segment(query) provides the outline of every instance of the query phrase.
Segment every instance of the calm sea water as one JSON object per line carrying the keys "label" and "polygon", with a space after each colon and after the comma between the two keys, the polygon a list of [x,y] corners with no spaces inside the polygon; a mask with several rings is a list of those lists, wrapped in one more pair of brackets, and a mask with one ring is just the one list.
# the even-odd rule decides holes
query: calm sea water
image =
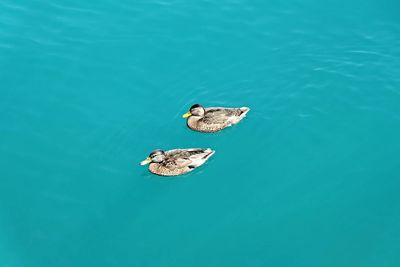
{"label": "calm sea water", "polygon": [[[400,2],[395,0],[379,1],[247,1],[243,0],[199,1],[168,0],[162,1],[77,1],[23,1],[1,0],[0,5],[0,168],[0,267],[156,266],[364,266],[400,267],[400,142]],[[207,164],[190,174],[175,178],[162,178],[152,175],[138,163],[154,148],[170,149],[179,147],[211,147],[218,152]],[[248,106],[253,109],[241,124],[217,134],[201,134],[188,130],[181,116],[194,102],[209,106]]]}

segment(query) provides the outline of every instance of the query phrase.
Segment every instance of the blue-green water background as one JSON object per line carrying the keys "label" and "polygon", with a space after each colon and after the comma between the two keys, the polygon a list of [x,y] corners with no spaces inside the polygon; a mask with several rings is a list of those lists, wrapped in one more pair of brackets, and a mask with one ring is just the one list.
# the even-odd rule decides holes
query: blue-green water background
{"label": "blue-green water background", "polygon": [[[0,5],[0,168],[0,263],[1,267],[121,266],[400,266],[400,142],[400,1],[377,1],[248,1],[244,0],[198,1],[171,0],[147,1],[55,1],[1,0]],[[218,152],[208,163],[189,175],[169,179],[153,176],[138,164],[154,148],[172,149],[177,147],[212,147]],[[242,123],[221,133],[208,135],[189,131],[181,117],[190,105],[197,102],[210,106],[248,106],[253,109]]]}

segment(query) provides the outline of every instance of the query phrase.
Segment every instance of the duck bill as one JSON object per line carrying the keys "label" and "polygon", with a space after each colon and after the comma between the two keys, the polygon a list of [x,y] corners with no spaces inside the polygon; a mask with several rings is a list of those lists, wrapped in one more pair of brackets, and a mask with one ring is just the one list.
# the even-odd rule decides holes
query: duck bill
{"label": "duck bill", "polygon": [[151,158],[147,158],[139,163],[141,164],[139,165],[143,165],[141,166],[149,164],[151,162]]}
{"label": "duck bill", "polygon": [[183,118],[187,118],[191,116],[192,115],[191,112],[188,112],[182,115]]}

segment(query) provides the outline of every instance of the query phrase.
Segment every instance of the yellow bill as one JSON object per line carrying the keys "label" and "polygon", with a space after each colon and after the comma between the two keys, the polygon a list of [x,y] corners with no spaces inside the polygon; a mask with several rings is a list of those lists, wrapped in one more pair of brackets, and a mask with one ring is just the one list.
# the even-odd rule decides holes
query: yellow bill
{"label": "yellow bill", "polygon": [[183,118],[187,118],[191,116],[192,115],[191,112],[186,112],[188,113],[183,114],[182,118],[183,116]]}
{"label": "yellow bill", "polygon": [[150,157],[146,158],[145,160],[141,161],[140,165],[143,165],[141,166],[146,165],[148,164],[152,161]]}

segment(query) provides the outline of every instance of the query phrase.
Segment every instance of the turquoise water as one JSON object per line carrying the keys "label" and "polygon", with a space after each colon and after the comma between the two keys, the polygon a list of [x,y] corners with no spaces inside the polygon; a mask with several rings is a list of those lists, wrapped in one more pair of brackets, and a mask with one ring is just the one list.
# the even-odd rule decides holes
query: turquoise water
{"label": "turquoise water", "polygon": [[[155,266],[364,266],[400,267],[400,157],[400,2],[395,0],[379,1],[247,1],[243,0],[199,1],[168,0],[162,1],[77,1],[23,1],[1,0],[0,5],[0,138],[0,267]],[[174,178],[162,178],[152,175],[138,163],[154,148],[170,149],[179,147],[213,147],[217,152],[204,166],[185,176]],[[207,135],[188,130],[181,116],[194,102],[209,106],[248,106],[253,109],[242,123],[220,133]]]}

